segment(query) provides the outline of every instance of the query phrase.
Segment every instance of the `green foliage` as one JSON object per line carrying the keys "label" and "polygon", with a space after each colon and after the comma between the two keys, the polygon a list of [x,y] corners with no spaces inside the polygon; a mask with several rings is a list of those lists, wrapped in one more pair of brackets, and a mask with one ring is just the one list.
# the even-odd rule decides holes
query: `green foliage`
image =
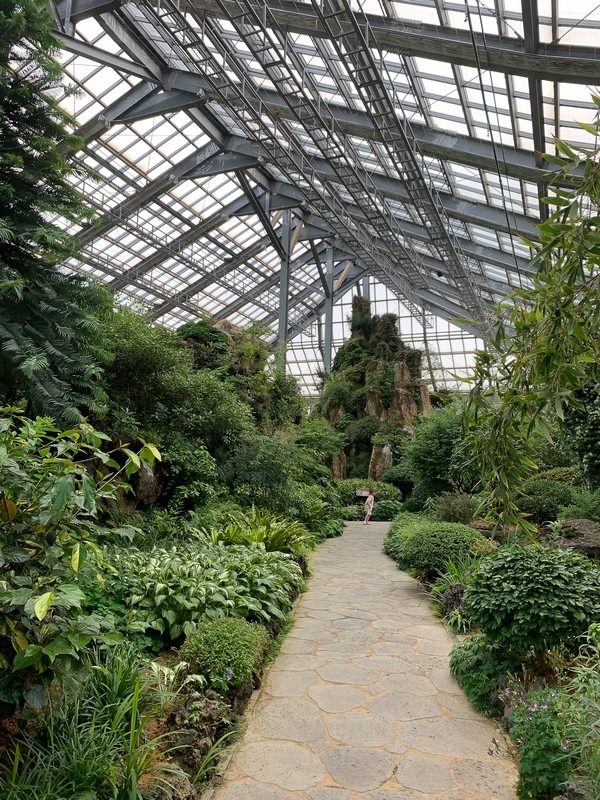
{"label": "green foliage", "polygon": [[412,479],[412,483],[455,480],[459,486],[464,478],[459,470],[457,456],[464,440],[463,423],[457,406],[453,405],[446,408],[433,411],[428,417],[420,417],[415,429],[413,439],[408,442],[404,456],[403,465],[407,475]]}
{"label": "green foliage", "polygon": [[421,515],[410,513],[402,511],[395,517],[390,526],[384,542],[384,551],[397,562],[400,568],[406,567],[407,565],[404,559],[404,545],[411,536],[418,536],[422,529],[432,522],[431,520]]}
{"label": "green foliage", "polygon": [[476,710],[486,715],[493,716],[499,712],[500,707],[498,699],[501,683],[501,678],[514,671],[518,666],[514,661],[508,660],[504,654],[496,647],[491,644],[485,635],[477,634],[468,637],[453,647],[450,654],[450,669]]}
{"label": "green foliage", "polygon": [[370,416],[365,416],[352,422],[346,427],[345,434],[347,439],[350,444],[361,445],[370,445],[372,438],[379,430],[380,424],[377,418]]}
{"label": "green foliage", "polygon": [[343,519],[330,519],[319,524],[318,529],[318,535],[322,538],[334,538],[343,535]]}
{"label": "green foliage", "polygon": [[354,505],[363,501],[357,497],[356,490],[360,488],[374,489],[376,494],[376,501],[387,500],[401,501],[401,494],[399,490],[393,486],[380,481],[376,481],[369,479],[354,478],[333,481],[340,496],[340,501],[342,505]]}
{"label": "green foliage", "polygon": [[372,333],[372,326],[371,305],[369,299],[356,295],[352,299],[352,313],[350,321],[351,331],[352,337],[363,337],[368,340]]}
{"label": "green foliage", "polygon": [[373,512],[371,518],[374,521],[389,521],[395,518],[403,509],[403,505],[400,501],[386,500],[382,500],[374,503]]}
{"label": "green foliage", "polygon": [[380,316],[374,316],[372,319],[372,331],[370,339],[370,348],[376,360],[391,361],[396,360],[403,346],[400,340],[398,329],[398,317],[394,314],[388,313]]}
{"label": "green foliage", "polygon": [[350,505],[341,507],[342,519],[348,521],[359,521],[363,519],[365,515],[363,505]]}
{"label": "green foliage", "polygon": [[[121,798],[129,800],[142,800],[141,788],[137,788],[143,776],[156,769],[156,749],[158,741],[148,740],[147,725],[151,711],[148,705],[148,697],[140,683],[141,660],[130,647],[122,646],[115,649],[98,650],[92,653],[88,669],[81,673],[77,683],[72,681],[61,691],[55,691],[37,738],[24,733],[21,743],[17,738],[0,769],[0,793],[4,800],[56,800],[60,798]],[[178,771],[174,765],[170,771]]]}
{"label": "green foliage", "polygon": [[431,589],[431,595],[435,609],[449,626],[453,630],[458,633],[463,633],[471,629],[472,621],[464,603],[464,594],[472,576],[478,567],[481,560],[480,556],[466,556],[466,557],[448,561],[443,572],[436,580]]}
{"label": "green foliage", "polygon": [[432,478],[425,480],[420,480],[414,487],[410,495],[405,502],[405,510],[412,512],[419,512],[427,509],[432,499],[444,493],[448,493],[452,492],[454,487],[446,480]]}
{"label": "green foliage", "polygon": [[531,691],[521,696],[518,692],[511,699],[511,709],[509,714],[511,739],[517,743],[519,758],[519,779],[517,787],[518,800],[545,800],[555,797],[567,781],[572,761],[569,742],[566,710],[568,703],[567,697],[562,690],[554,688],[545,688]]}
{"label": "green foliage", "polygon": [[600,521],[600,491],[591,492],[589,491],[575,491],[572,496],[572,500],[570,504],[560,508],[558,518],[560,520],[567,518],[581,518]]}
{"label": "green foliage", "polygon": [[314,419],[304,420],[298,427],[296,437],[296,444],[312,453],[317,460],[323,463],[330,460],[342,451],[344,444],[344,436],[323,419],[313,418]]}
{"label": "green foliage", "polygon": [[[121,477],[137,471],[143,460],[153,462],[157,452],[153,445],[144,446],[139,454],[127,449],[123,450],[123,466],[101,450],[102,442],[108,438],[85,423],[67,431],[59,431],[48,418],[29,419],[6,409],[0,419],[0,629],[0,670],[14,671],[0,700],[9,706],[19,702],[20,690],[34,673],[33,684],[39,679],[46,686],[54,674],[70,668],[80,657],[81,650],[104,630],[104,622],[100,617],[85,615],[81,607],[85,596],[78,585],[78,574],[85,565],[96,560],[98,548],[93,539],[105,533],[98,523],[99,505],[116,500],[118,489],[125,487]],[[124,528],[113,531],[113,535],[133,536],[136,529]],[[90,474],[93,468],[98,481]]]}
{"label": "green foliage", "polygon": [[[169,438],[178,433],[192,440],[201,440],[212,455],[222,448],[231,448],[245,434],[252,429],[251,412],[248,406],[217,372],[194,370],[193,355],[189,348],[179,346],[176,336],[162,329],[150,326],[144,318],[124,309],[116,315],[107,330],[108,341],[114,356],[111,366],[106,372],[106,389],[114,406],[130,411],[143,430],[152,431]],[[108,424],[114,429],[113,419],[109,417]],[[120,435],[127,435],[128,431],[115,431]]]}
{"label": "green foliage", "polygon": [[540,657],[549,649],[561,645],[572,649],[576,646],[577,638],[591,623],[600,620],[600,573],[582,554],[548,547],[503,547],[483,561],[473,577],[467,591],[466,604],[475,624],[496,644],[505,651],[514,653],[517,658],[524,658],[531,649]]}
{"label": "green foliage", "polygon": [[359,338],[351,338],[342,345],[337,352],[332,365],[332,372],[337,373],[343,371],[352,366],[360,366],[364,377],[364,370],[369,357],[369,352],[368,341],[361,337]]}
{"label": "green foliage", "polygon": [[190,631],[180,651],[179,658],[188,664],[188,671],[203,675],[211,688],[224,693],[248,683],[259,671],[263,663],[270,641],[269,635],[264,627],[235,618],[223,618],[200,624],[195,629]]}
{"label": "green foliage", "polygon": [[217,328],[210,319],[200,319],[192,323],[187,323],[177,329],[177,336],[181,339],[187,341],[192,348],[194,363],[197,369],[216,369],[227,365],[231,343],[229,338],[225,332]]}
{"label": "green foliage", "polygon": [[569,466],[561,466],[544,470],[540,472],[538,477],[544,479],[567,484],[571,486],[578,486],[581,482],[581,473],[577,467]]}
{"label": "green foliage", "polygon": [[[532,526],[519,510],[517,494],[522,483],[535,469],[534,443],[543,435],[551,441],[554,422],[561,424],[571,409],[582,410],[586,407],[578,395],[587,385],[598,361],[599,349],[597,333],[600,320],[598,269],[600,262],[596,209],[600,200],[600,164],[595,151],[572,147],[559,140],[555,143],[559,155],[546,155],[559,168],[554,172],[552,192],[545,200],[551,206],[549,218],[538,226],[539,242],[527,242],[535,251],[531,284],[524,288],[512,291],[498,309],[487,352],[480,352],[477,357],[469,400],[467,421],[472,433],[469,439],[470,465],[480,471],[489,515],[501,526],[517,525],[522,530],[532,532]],[[585,166],[583,178],[575,178],[571,172],[583,162]],[[595,459],[598,448],[585,448]],[[596,134],[599,125],[596,120],[591,128]],[[589,441],[598,441],[596,434]]]}
{"label": "green foliage", "polygon": [[378,392],[382,408],[389,409],[394,398],[396,389],[395,382],[396,374],[394,362],[376,361],[375,368],[370,368],[366,375],[366,385],[369,390]]}
{"label": "green foliage", "polygon": [[426,579],[430,579],[440,575],[444,570],[449,561],[455,561],[473,555],[480,555],[490,552],[492,543],[472,528],[458,523],[431,522],[419,526],[418,532],[414,532],[406,539],[403,549],[403,558],[406,564]]}
{"label": "green foliage", "polygon": [[566,686],[570,709],[567,732],[569,741],[569,750],[575,760],[574,781],[578,790],[591,798],[600,797],[600,751],[597,734],[600,727],[600,626],[592,625],[588,632],[585,645],[581,649],[578,661]]}
{"label": "green foliage", "polygon": [[319,409],[323,416],[331,418],[332,414],[340,409],[349,410],[352,405],[353,396],[358,387],[340,378],[336,375],[332,375],[326,381],[319,399]]}
{"label": "green foliage", "polygon": [[403,464],[399,464],[386,469],[381,476],[381,481],[391,484],[399,489],[403,496],[410,492],[414,485]]}
{"label": "green foliage", "polygon": [[213,543],[234,544],[244,545],[252,543],[261,543],[267,552],[277,551],[299,555],[314,547],[314,541],[302,523],[279,517],[266,510],[253,507],[247,513],[230,515],[225,526],[219,529],[212,529],[210,533],[210,539]]}
{"label": "green foliage", "polygon": [[282,619],[303,584],[300,568],[291,556],[277,552],[267,553],[262,545],[236,546],[208,545],[202,537],[194,538],[188,541],[176,543],[169,547],[154,547],[144,551],[135,548],[119,549],[106,554],[106,562],[110,570],[104,575],[107,594],[123,602],[134,622],[142,624],[166,641],[179,639],[191,624],[226,616],[235,616],[268,623],[275,619]]}
{"label": "green foliage", "polygon": [[532,520],[540,524],[546,521],[552,521],[557,519],[560,507],[570,504],[573,499],[573,491],[569,485],[562,481],[548,479],[544,476],[529,478],[522,485],[519,503],[522,512],[528,514]]}
{"label": "green foliage", "polygon": [[566,433],[567,439],[577,458],[587,482],[593,488],[600,488],[600,401],[598,368],[596,363],[589,371],[590,375],[588,381],[575,393],[576,403],[571,405],[566,411],[565,418]]}
{"label": "green foliage", "polygon": [[163,451],[163,459],[167,472],[164,490],[167,497],[167,501],[172,508],[183,509],[192,508],[209,499],[214,495],[218,478],[217,463],[200,441],[194,442],[179,434],[174,434]]}
{"label": "green foliage", "polygon": [[461,492],[443,492],[443,493],[431,499],[427,504],[427,510],[437,519],[442,521],[462,523],[468,525],[472,520],[478,507],[478,503],[471,495]]}
{"label": "green foliage", "polygon": [[[69,230],[89,220],[90,212],[72,186],[71,176],[77,171],[64,158],[60,151],[79,142],[70,132],[74,123],[61,109],[54,95],[62,80],[62,70],[53,57],[59,45],[52,35],[50,13],[40,0],[5,0],[0,9],[0,228],[2,251],[0,258],[0,382],[3,402],[14,402],[24,396],[34,413],[46,413],[64,421],[77,422],[83,406],[99,413],[106,398],[100,388],[98,362],[104,359],[100,321],[110,314],[111,303],[108,293],[98,286],[88,287],[83,279],[61,271],[60,264],[74,252]],[[51,223],[51,217],[61,217],[67,224]]]}

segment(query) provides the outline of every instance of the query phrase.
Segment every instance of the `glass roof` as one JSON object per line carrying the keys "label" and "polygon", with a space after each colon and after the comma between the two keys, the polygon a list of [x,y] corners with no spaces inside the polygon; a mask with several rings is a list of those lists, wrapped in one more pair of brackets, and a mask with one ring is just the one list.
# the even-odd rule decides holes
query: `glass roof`
{"label": "glass roof", "polygon": [[73,178],[97,216],[94,224],[76,231],[82,246],[65,266],[106,282],[121,303],[143,305],[156,323],[172,328],[205,314],[240,325],[259,324],[268,328],[274,346],[287,337],[289,369],[311,394],[328,359],[326,327],[331,321],[333,350],[349,335],[345,321],[353,291],[368,289],[376,311],[398,313],[406,343],[428,346],[433,355],[430,382],[455,388],[486,333],[489,305],[528,280],[530,252],[519,237],[535,237],[551,169],[540,154],[553,151],[555,137],[586,146],[592,137],[577,122],[590,122],[596,110],[591,98],[600,83],[600,6],[592,0],[364,0],[269,0],[135,0],[59,0],[53,10],[69,90],[60,99],[82,141],[75,158],[93,171],[93,176]]}

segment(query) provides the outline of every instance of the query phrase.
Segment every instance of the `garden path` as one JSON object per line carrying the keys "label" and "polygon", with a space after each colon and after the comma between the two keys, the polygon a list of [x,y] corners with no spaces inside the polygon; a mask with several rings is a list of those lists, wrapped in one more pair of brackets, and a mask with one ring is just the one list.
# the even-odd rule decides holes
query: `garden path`
{"label": "garden path", "polygon": [[497,732],[493,724],[472,711],[466,698],[450,674],[447,659],[453,641],[429,608],[427,597],[416,581],[401,571],[381,550],[388,523],[349,523],[342,538],[325,541],[311,559],[314,574],[296,608],[295,623],[266,678],[246,732],[226,770],[222,784],[214,791],[213,800],[492,800],[514,800],[517,771],[508,755],[490,755]]}

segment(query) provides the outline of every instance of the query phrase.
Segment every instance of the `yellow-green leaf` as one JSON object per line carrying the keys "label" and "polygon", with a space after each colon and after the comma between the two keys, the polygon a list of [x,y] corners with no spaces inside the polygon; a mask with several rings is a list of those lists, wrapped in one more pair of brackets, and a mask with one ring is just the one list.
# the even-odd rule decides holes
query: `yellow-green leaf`
{"label": "yellow-green leaf", "polygon": [[35,604],[34,609],[35,614],[37,618],[41,621],[44,619],[51,605],[54,598],[54,592],[50,591],[45,593],[39,597]]}
{"label": "yellow-green leaf", "polygon": [[73,548],[71,556],[71,565],[74,572],[77,573],[79,569],[80,561],[80,545],[78,542]]}

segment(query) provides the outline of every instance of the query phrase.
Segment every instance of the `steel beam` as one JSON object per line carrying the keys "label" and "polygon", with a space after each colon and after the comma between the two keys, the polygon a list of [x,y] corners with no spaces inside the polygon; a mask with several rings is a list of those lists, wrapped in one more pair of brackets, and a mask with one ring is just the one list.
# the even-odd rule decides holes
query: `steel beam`
{"label": "steel beam", "polygon": [[59,18],[64,22],[66,18],[67,9],[69,8],[69,19],[71,23],[76,23],[84,19],[111,11],[117,10],[120,6],[123,0],[60,0],[56,3],[56,7]]}
{"label": "steel beam", "polygon": [[283,216],[281,240],[282,247],[280,272],[279,277],[279,314],[278,335],[277,339],[278,347],[283,354],[284,362],[287,343],[287,336],[289,312],[290,294],[289,288],[290,284],[291,243],[292,233],[292,227],[291,210],[286,210]]}
{"label": "steel beam", "polygon": [[[334,294],[336,288],[341,290],[341,284],[337,287],[334,278],[333,248],[329,247],[327,251],[326,263],[327,265],[327,284],[329,293],[324,302],[324,325],[323,366],[325,374],[330,374],[332,365],[333,349],[333,316]],[[347,263],[352,264],[352,262]]]}
{"label": "steel beam", "polygon": [[[356,14],[359,21],[366,20],[374,32],[382,51],[425,58],[477,68],[481,65],[484,69],[552,81],[559,75],[562,81],[581,84],[600,83],[600,65],[595,48],[589,47],[554,44],[542,44],[535,55],[528,53],[521,40],[497,35],[474,33],[474,43],[468,30],[426,24],[419,21],[397,20],[376,15]],[[325,32],[318,16],[309,4],[280,0],[269,0],[269,7],[280,27],[294,33],[325,38]],[[191,0],[192,6],[199,12],[222,18],[226,17],[223,9],[232,15],[238,7],[230,0],[221,0],[222,9],[216,0]]]}

